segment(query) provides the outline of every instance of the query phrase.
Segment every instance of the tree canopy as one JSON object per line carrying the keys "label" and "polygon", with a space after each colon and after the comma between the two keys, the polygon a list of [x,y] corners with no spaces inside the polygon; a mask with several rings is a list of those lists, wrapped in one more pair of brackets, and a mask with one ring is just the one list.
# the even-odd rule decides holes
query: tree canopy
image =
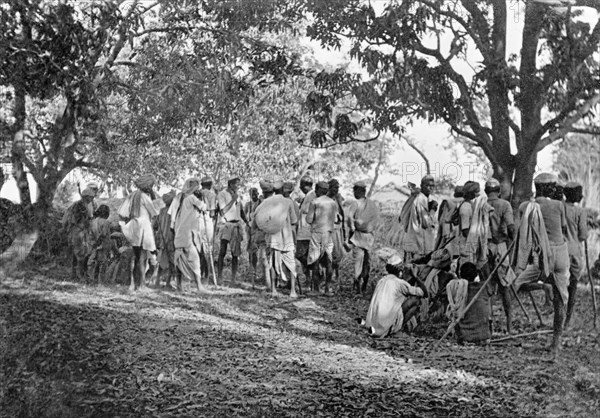
{"label": "tree canopy", "polygon": [[[254,90],[280,82],[287,75],[299,72],[293,58],[269,39],[269,34],[287,30],[293,31],[297,12],[282,1],[181,3],[176,1],[84,2],[61,2],[36,0],[25,2],[11,0],[4,3],[0,10],[0,85],[6,89],[1,124],[3,146],[11,148],[16,177],[25,178],[25,170],[29,171],[39,185],[41,213],[48,207],[59,183],[74,168],[104,169],[98,158],[100,152],[109,149],[125,151],[131,142],[156,147],[163,141],[178,141],[200,130],[218,131],[224,126],[238,126],[238,115],[249,102]],[[29,199],[26,181],[20,181],[22,200],[26,205]]]}
{"label": "tree canopy", "polygon": [[[356,111],[364,113],[376,129],[401,132],[405,125],[416,118],[443,121],[456,133],[466,138],[482,150],[493,166],[495,175],[509,192],[514,175],[515,185],[514,201],[523,200],[531,194],[531,183],[537,160],[537,152],[574,130],[581,119],[587,117],[600,101],[600,79],[599,64],[600,26],[597,21],[600,2],[591,0],[571,2],[565,8],[539,1],[517,2],[513,5],[503,1],[438,0],[392,1],[382,3],[334,0],[327,2],[306,2],[306,9],[313,18],[307,34],[329,48],[348,46],[351,55],[361,63],[368,75],[354,74],[342,70],[319,75],[316,85],[317,89],[309,98],[316,116],[334,118],[335,133],[327,138],[333,142],[345,142],[354,135],[359,124],[348,117],[335,116],[332,110],[339,99],[350,96],[357,102]],[[520,31],[521,38],[518,50],[512,54],[507,44],[509,31]],[[481,105],[489,115],[489,122],[481,118]]]}

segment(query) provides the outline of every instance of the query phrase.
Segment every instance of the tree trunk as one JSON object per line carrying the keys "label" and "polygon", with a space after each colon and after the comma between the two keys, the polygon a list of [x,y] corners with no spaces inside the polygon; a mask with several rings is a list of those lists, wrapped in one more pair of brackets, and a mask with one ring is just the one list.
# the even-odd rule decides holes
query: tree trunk
{"label": "tree trunk", "polygon": [[38,186],[38,198],[36,204],[34,205],[35,209],[35,221],[39,227],[43,227],[52,208],[53,200],[59,185],[64,177],[57,173],[42,179],[36,179]]}
{"label": "tree trunk", "polygon": [[18,189],[21,203],[26,222],[29,223],[31,221],[32,209],[32,203],[28,179],[22,159],[26,149],[24,133],[26,117],[26,94],[24,89],[20,86],[16,85],[14,88],[14,101],[13,114],[15,121],[12,130],[13,140],[11,154],[11,161],[13,169],[13,173]]}
{"label": "tree trunk", "polygon": [[537,153],[533,153],[528,156],[524,156],[517,159],[517,165],[515,171],[515,179],[511,201],[512,206],[516,209],[523,202],[531,198],[532,194],[532,188],[533,178],[537,163]]}
{"label": "tree trunk", "polygon": [[511,201],[514,193],[513,182],[513,178],[515,170],[512,164],[508,162],[504,164],[497,164],[493,166],[493,177],[499,181],[501,186],[501,198]]}
{"label": "tree trunk", "polygon": [[382,139],[380,146],[378,160],[377,164],[375,168],[374,177],[371,183],[369,190],[366,197],[370,198],[374,192],[377,181],[379,177],[381,167],[384,161],[386,156],[385,153],[385,143]]}

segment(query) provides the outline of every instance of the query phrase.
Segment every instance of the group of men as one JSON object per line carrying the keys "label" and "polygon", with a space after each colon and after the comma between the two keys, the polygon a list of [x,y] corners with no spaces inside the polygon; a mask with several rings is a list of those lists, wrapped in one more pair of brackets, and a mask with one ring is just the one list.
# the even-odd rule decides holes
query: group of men
{"label": "group of men", "polygon": [[[227,183],[227,188],[215,193],[211,179],[193,177],[185,181],[180,193],[173,191],[162,195],[162,204],[158,203],[154,192],[155,178],[149,174],[139,177],[135,182],[137,189],[126,198],[118,210],[120,229],[133,251],[129,288],[135,290],[145,286],[146,273],[151,267],[154,281],[158,284],[162,275],[167,274],[167,285],[174,277],[178,289],[182,290],[184,279],[190,280],[200,291],[203,287],[202,280],[212,278],[214,284],[222,284],[225,261],[228,251],[231,256],[231,283],[236,282],[243,239],[247,240],[246,250],[254,275],[262,275],[270,292],[275,295],[279,286],[290,286],[290,297],[296,297],[300,286],[297,279],[296,260],[300,262],[308,285],[313,289],[329,295],[333,294],[333,276],[345,254],[351,251],[354,257],[355,289],[364,293],[369,278],[370,254],[375,239],[373,233],[379,219],[378,205],[366,197],[367,185],[358,181],[353,188],[355,199],[347,204],[339,193],[339,182],[333,179],[328,182],[321,181],[314,185],[311,176],[301,177],[299,195],[292,199],[295,183],[279,181],[260,181],[260,193],[257,188],[250,188],[250,200],[244,204],[239,194],[240,178],[230,178]],[[81,237],[88,231],[93,212],[86,209],[95,205],[96,191],[88,187],[81,192],[82,199],[71,207],[82,209],[70,212],[77,214],[77,219],[69,225],[70,242],[75,254],[82,248]],[[81,277],[82,263],[76,256],[73,263],[74,275]],[[219,249],[217,261],[213,261],[214,237],[219,237]]]}
{"label": "group of men", "polygon": [[558,350],[563,329],[571,320],[576,299],[577,283],[582,273],[582,259],[581,242],[587,238],[587,220],[584,210],[577,205],[582,199],[582,186],[576,182],[561,183],[555,174],[543,173],[535,177],[534,182],[536,193],[535,198],[521,204],[518,211],[518,226],[510,202],[501,198],[501,186],[497,180],[491,179],[485,183],[485,195],[481,195],[479,183],[470,181],[455,189],[454,198],[443,201],[438,210],[438,205],[430,196],[435,182],[432,176],[422,178],[421,188],[411,196],[402,209],[400,219],[402,232],[400,245],[406,262],[426,256],[436,250],[445,249],[449,251],[456,265],[454,271],[459,272],[462,265],[468,264],[476,267],[479,276],[485,279],[494,271],[493,282],[502,299],[507,319],[507,331],[511,332],[511,292],[516,298],[518,290],[551,289],[554,311],[554,332],[551,350]]}
{"label": "group of men", "polygon": [[[297,297],[297,260],[311,289],[331,295],[333,289],[333,277],[346,253],[351,252],[354,260],[354,289],[359,293],[365,292],[369,277],[371,253],[375,240],[374,232],[379,220],[379,205],[366,197],[366,184],[360,180],[353,187],[354,198],[344,202],[337,179],[315,182],[308,176],[301,177],[299,194],[293,199],[294,183],[262,180],[258,188],[250,188],[250,200],[244,205],[239,194],[240,178],[230,178],[225,189],[215,193],[211,178],[189,178],[180,193],[170,192],[162,196],[163,206],[159,211],[155,204],[154,177],[148,174],[136,179],[137,190],[126,198],[118,212],[122,231],[133,249],[130,289],[143,288],[148,264],[155,265],[154,276],[158,284],[160,270],[168,272],[168,281],[175,276],[179,290],[185,277],[201,289],[203,279],[212,276],[215,284],[221,284],[227,250],[231,253],[231,281],[235,283],[244,235],[247,240],[246,251],[255,276],[262,275],[269,291],[276,295],[278,286],[289,285],[291,297]],[[543,173],[534,178],[536,197],[519,206],[517,226],[510,202],[501,198],[501,186],[495,178],[487,181],[482,196],[479,183],[470,181],[455,189],[454,198],[444,200],[439,207],[431,195],[435,185],[434,177],[426,176],[402,208],[399,220],[401,231],[400,246],[405,264],[421,260],[432,260],[432,253],[444,259],[444,266],[433,264],[440,271],[453,259],[456,273],[466,264],[475,266],[478,277],[486,278],[494,271],[493,284],[499,291],[507,317],[507,331],[512,331],[511,292],[516,297],[519,290],[545,289],[552,296],[554,311],[554,335],[552,349],[558,349],[563,328],[568,325],[572,317],[578,280],[582,272],[582,254],[580,244],[587,236],[586,214],[578,205],[582,198],[582,185],[573,182],[561,184],[555,174]],[[82,199],[71,207],[65,216],[73,252],[73,275],[81,277],[85,266],[85,239],[93,220],[97,218],[92,246],[99,251],[105,243],[107,210],[98,212],[94,200],[98,192],[96,184],[90,184],[81,193]],[[216,269],[212,258],[215,235],[220,237]]]}

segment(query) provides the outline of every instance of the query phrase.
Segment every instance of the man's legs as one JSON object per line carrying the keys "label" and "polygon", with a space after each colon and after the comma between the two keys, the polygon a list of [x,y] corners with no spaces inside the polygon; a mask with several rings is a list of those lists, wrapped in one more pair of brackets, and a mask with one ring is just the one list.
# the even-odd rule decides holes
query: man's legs
{"label": "man's legs", "polygon": [[132,268],[130,278],[130,283],[129,290],[134,291],[138,287],[145,272],[145,266],[142,262],[142,255],[144,252],[141,246],[134,246],[133,251]]}
{"label": "man's legs", "polygon": [[192,246],[189,250],[189,256],[190,264],[193,268],[193,275],[190,279],[194,282],[198,291],[203,291],[204,288],[201,282],[201,278],[202,276],[201,272],[200,259],[200,255],[195,246]]}
{"label": "man's legs", "polygon": [[98,257],[98,252],[101,250],[93,250],[91,255],[88,258],[87,267],[88,279],[90,283],[95,283],[96,281],[97,274],[97,270],[99,266]]}
{"label": "man's legs", "polygon": [[506,319],[507,333],[511,333],[512,329],[512,310],[511,303],[510,286],[504,286],[501,284],[499,284],[498,289],[501,299],[505,313]]}
{"label": "man's legs", "polygon": [[554,317],[553,332],[553,340],[550,348],[555,354],[561,347],[561,339],[565,317],[565,306],[568,299],[569,273],[570,262],[567,245],[565,242],[562,246],[551,246],[554,262],[552,279]]}
{"label": "man's legs", "polygon": [[[283,269],[289,274],[290,280],[290,297],[293,298],[297,298],[298,296],[296,292],[296,282],[297,276],[295,268],[293,270],[288,267],[286,263],[283,263]],[[291,256],[291,262],[295,263],[295,260],[293,256]]]}
{"label": "man's legs", "polygon": [[359,247],[354,246],[353,250],[354,266],[354,280],[353,287],[357,293],[361,293],[362,285],[361,281],[364,268],[365,258],[366,251]]}
{"label": "man's legs", "polygon": [[553,300],[554,315],[553,326],[553,339],[550,348],[555,354],[561,347],[561,338],[563,331],[563,325],[565,317],[565,306],[562,299],[559,295],[559,290],[555,284],[553,284],[553,291],[554,295]]}
{"label": "man's legs", "polygon": [[221,238],[220,243],[219,254],[218,259],[217,266],[217,270],[218,282],[220,286],[222,283],[222,273],[224,261],[226,254],[229,241]]}
{"label": "man's legs", "polygon": [[402,305],[403,315],[404,316],[403,323],[404,328],[408,322],[415,316],[420,306],[420,302],[418,298],[414,297],[408,297]]}
{"label": "man's legs", "polygon": [[576,294],[578,281],[581,274],[582,266],[582,260],[581,256],[575,255],[570,255],[570,261],[569,274],[570,272],[568,291],[568,300],[566,310],[566,317],[564,325],[565,330],[569,326],[572,316],[576,300]]}
{"label": "man's legs", "polygon": [[311,271],[312,271],[309,267],[307,263],[308,252],[310,243],[310,241],[306,240],[299,240],[296,244],[296,259],[300,262],[303,273],[305,277],[305,282],[307,286],[312,288],[312,284]]}
{"label": "man's legs", "polygon": [[366,291],[367,286],[369,278],[370,268],[370,254],[367,250],[363,250],[364,254],[364,258],[363,263],[361,274],[362,280],[362,285],[361,292],[364,294]]}
{"label": "man's legs", "polygon": [[200,253],[200,257],[201,273],[202,277],[209,277],[210,273],[208,262],[208,258],[206,252],[202,251],[201,255]]}
{"label": "man's legs", "polygon": [[311,273],[312,278],[311,285],[311,290],[314,291],[319,291],[319,289],[321,281],[321,270],[319,261],[317,261],[310,265],[309,266]]}
{"label": "man's legs", "polygon": [[232,262],[231,266],[232,276],[231,280],[233,284],[234,283],[236,282],[237,271],[238,269],[238,256],[232,254]]}

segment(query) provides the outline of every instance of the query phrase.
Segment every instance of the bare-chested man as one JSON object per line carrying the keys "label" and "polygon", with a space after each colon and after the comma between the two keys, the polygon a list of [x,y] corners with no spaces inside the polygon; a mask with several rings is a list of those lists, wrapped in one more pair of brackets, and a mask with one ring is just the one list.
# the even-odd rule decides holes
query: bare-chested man
{"label": "bare-chested man", "polygon": [[354,184],[353,191],[356,201],[351,204],[348,211],[349,242],[353,248],[354,268],[354,287],[357,293],[365,294],[369,277],[370,269],[370,253],[374,244],[374,231],[378,224],[380,214],[378,205],[373,201],[366,197],[366,184],[362,180]]}
{"label": "bare-chested man", "polygon": [[322,279],[321,268],[325,269],[325,283],[324,294],[331,295],[330,283],[333,271],[332,267],[333,259],[333,238],[334,226],[338,209],[337,203],[327,195],[329,184],[325,182],[318,182],[316,189],[316,198],[310,203],[307,215],[306,220],[311,226],[311,238],[307,262],[312,270],[313,278],[312,286],[313,290],[319,290],[320,283]]}
{"label": "bare-chested man", "polygon": [[264,231],[266,247],[266,267],[268,267],[267,285],[271,290],[272,295],[277,295],[276,286],[276,278],[282,278],[289,275],[291,285],[290,297],[297,297],[295,286],[296,280],[295,248],[293,234],[293,230],[297,221],[296,214],[291,200],[279,193],[266,198],[256,209],[252,225]]}
{"label": "bare-chested man", "polygon": [[304,196],[299,203],[300,207],[300,213],[296,235],[296,257],[300,262],[305,276],[308,283],[312,284],[311,273],[307,262],[311,236],[311,225],[306,220],[306,218],[310,204],[316,197],[316,193],[312,190],[313,184],[313,179],[309,176],[303,176],[300,182],[300,189],[304,195]]}

